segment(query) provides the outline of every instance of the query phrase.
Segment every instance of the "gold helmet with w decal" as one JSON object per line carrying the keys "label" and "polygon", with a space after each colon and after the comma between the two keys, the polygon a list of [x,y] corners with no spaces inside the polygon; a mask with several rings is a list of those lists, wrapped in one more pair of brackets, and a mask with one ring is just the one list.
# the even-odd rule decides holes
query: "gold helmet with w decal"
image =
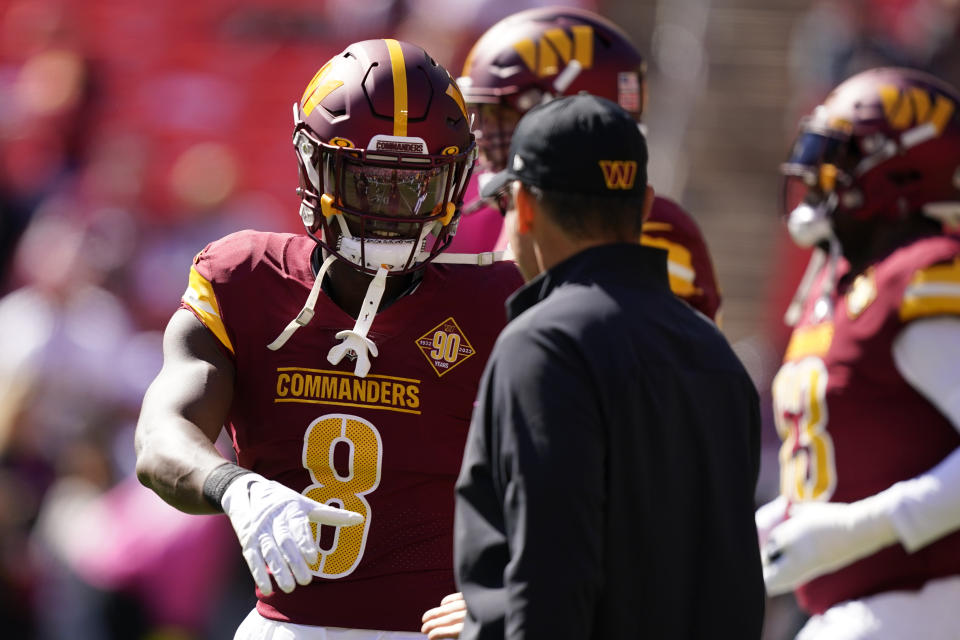
{"label": "gold helmet with w decal", "polygon": [[504,168],[511,135],[519,118],[531,108],[553,97],[585,92],[614,101],[639,121],[645,102],[644,65],[643,57],[622,30],[610,21],[592,12],[570,7],[548,7],[522,11],[502,19],[483,34],[468,54],[459,83],[470,110],[476,119],[481,157],[488,169],[497,171]]}
{"label": "gold helmet with w decal", "polygon": [[795,241],[805,247],[828,239],[838,221],[895,221],[914,215],[926,215],[945,222],[960,223],[960,95],[952,86],[926,73],[909,68],[875,68],[855,75],[837,86],[811,114],[802,120],[789,159],[780,168],[784,176],[783,211]]}

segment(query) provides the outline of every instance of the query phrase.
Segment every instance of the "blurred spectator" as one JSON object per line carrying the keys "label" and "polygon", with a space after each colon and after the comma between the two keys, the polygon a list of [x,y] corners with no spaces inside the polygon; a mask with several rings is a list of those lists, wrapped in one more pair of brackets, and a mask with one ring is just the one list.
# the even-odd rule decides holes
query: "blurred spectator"
{"label": "blurred spectator", "polygon": [[36,539],[38,551],[44,556],[47,582],[59,588],[47,591],[37,600],[42,610],[58,610],[59,615],[43,619],[44,630],[49,637],[100,640],[150,637],[189,638],[211,637],[207,634],[208,622],[232,573],[228,570],[234,557],[232,530],[225,518],[192,518],[169,507],[130,475],[107,492],[84,474],[63,475],[49,495],[39,519]]}
{"label": "blurred spectator", "polygon": [[27,1],[21,0],[10,4],[0,18],[0,167],[0,292],[6,287],[6,271],[13,248],[38,203],[55,188],[61,180],[81,163],[91,131],[90,125],[94,107],[94,75],[91,63],[82,48],[65,4],[51,0]]}
{"label": "blurred spectator", "polygon": [[192,145],[177,158],[168,172],[166,189],[171,202],[169,211],[142,224],[142,241],[130,269],[131,278],[128,301],[142,325],[161,328],[168,318],[171,301],[179,298],[186,286],[182,265],[190,263],[194,256],[210,242],[231,232],[247,228],[272,228],[285,214],[296,221],[295,211],[286,211],[270,194],[263,192],[237,192],[239,161],[228,146],[210,142]]}
{"label": "blurred spectator", "polygon": [[792,129],[797,113],[805,113],[841,81],[865,69],[881,66],[896,66],[916,68],[930,72],[955,85],[960,78],[960,4],[954,0],[815,0],[804,17],[795,27],[790,50],[790,64],[796,85],[796,103],[787,126]]}

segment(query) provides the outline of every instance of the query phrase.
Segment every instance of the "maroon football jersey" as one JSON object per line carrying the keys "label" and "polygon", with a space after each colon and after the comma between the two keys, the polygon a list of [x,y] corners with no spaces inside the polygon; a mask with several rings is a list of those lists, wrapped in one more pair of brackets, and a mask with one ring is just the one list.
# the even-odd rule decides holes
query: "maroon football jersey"
{"label": "maroon football jersey", "polygon": [[[946,418],[899,375],[892,356],[892,343],[905,324],[918,318],[947,314],[960,315],[960,295],[954,283],[960,282],[960,237],[939,236],[920,239],[899,248],[855,278],[842,276],[848,267],[841,263],[832,318],[817,321],[817,300],[826,266],[814,283],[772,388],[776,423],[783,444],[780,451],[781,493],[794,502],[811,500],[849,503],[875,494],[896,483],[929,470],[960,445],[960,436]],[[899,543],[800,587],[796,593],[803,608],[819,614],[836,603],[888,590],[915,589],[931,578],[960,573],[960,533],[953,533],[909,555]]]}
{"label": "maroon football jersey", "polygon": [[334,367],[326,359],[339,331],[353,328],[355,321],[321,292],[312,321],[298,330],[278,352],[266,348],[303,306],[314,280],[309,258],[316,244],[307,236],[243,231],[214,242],[196,256],[184,302],[232,354],[237,369],[230,425],[240,465],[284,484],[316,500],[364,514],[364,524],[344,528],[318,527],[321,554],[312,583],[287,594],[277,589],[268,598],[258,592],[258,611],[267,618],[313,625],[405,631],[418,631],[422,612],[456,589],[452,569],[452,533],[454,488],[479,378],[495,339],[505,323],[504,301],[523,281],[512,262],[486,266],[428,265],[417,289],[378,313],[368,334],[379,350],[365,379],[353,375],[354,362],[346,358]]}
{"label": "maroon football jersey", "polygon": [[654,201],[649,217],[644,221],[641,238],[642,244],[668,250],[668,274],[672,292],[720,325],[721,294],[716,277],[712,260],[702,234],[694,219],[676,203],[669,199],[657,196]]}

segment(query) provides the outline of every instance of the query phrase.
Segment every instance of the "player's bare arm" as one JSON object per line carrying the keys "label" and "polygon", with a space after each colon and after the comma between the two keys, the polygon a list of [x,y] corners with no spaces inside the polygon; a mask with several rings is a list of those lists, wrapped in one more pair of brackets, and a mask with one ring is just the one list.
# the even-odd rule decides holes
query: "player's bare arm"
{"label": "player's bare arm", "polygon": [[233,394],[234,366],[219,347],[213,334],[187,310],[177,310],[166,327],[163,343],[164,363],[160,372],[146,393],[136,431],[137,474],[140,481],[177,509],[191,513],[214,513],[219,511],[203,497],[203,483],[211,471],[227,462],[213,444],[225,421]]}
{"label": "player's bare arm", "polygon": [[234,365],[220,349],[213,334],[188,311],[179,309],[170,320],[164,338],[164,365],[146,394],[136,433],[137,473],[140,480],[177,509],[192,513],[218,513],[220,505],[230,519],[243,549],[243,555],[258,586],[266,596],[273,592],[272,577],[284,592],[290,593],[297,584],[306,585],[313,579],[308,564],[317,561],[318,549],[310,531],[310,522],[337,525],[348,525],[363,521],[361,515],[315,502],[280,484],[231,464],[219,454],[213,443],[225,421],[233,395]]}

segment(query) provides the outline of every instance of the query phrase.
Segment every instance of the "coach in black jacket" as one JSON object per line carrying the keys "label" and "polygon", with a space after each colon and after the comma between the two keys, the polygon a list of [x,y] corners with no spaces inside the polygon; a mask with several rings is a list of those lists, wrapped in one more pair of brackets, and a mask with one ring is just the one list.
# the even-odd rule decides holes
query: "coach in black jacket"
{"label": "coach in black jacket", "polygon": [[486,196],[509,189],[514,199],[515,249],[526,272],[543,271],[507,302],[511,321],[498,340],[482,380],[457,487],[455,533],[455,573],[468,609],[461,639],[759,638],[762,626],[764,593],[754,519],[753,498],[759,463],[759,402],[752,382],[716,327],[669,291],[665,252],[639,245],[641,210],[648,211],[654,194],[646,185],[646,144],[633,119],[615,103],[585,94],[554,100],[527,113],[514,132],[508,167],[485,187]]}

